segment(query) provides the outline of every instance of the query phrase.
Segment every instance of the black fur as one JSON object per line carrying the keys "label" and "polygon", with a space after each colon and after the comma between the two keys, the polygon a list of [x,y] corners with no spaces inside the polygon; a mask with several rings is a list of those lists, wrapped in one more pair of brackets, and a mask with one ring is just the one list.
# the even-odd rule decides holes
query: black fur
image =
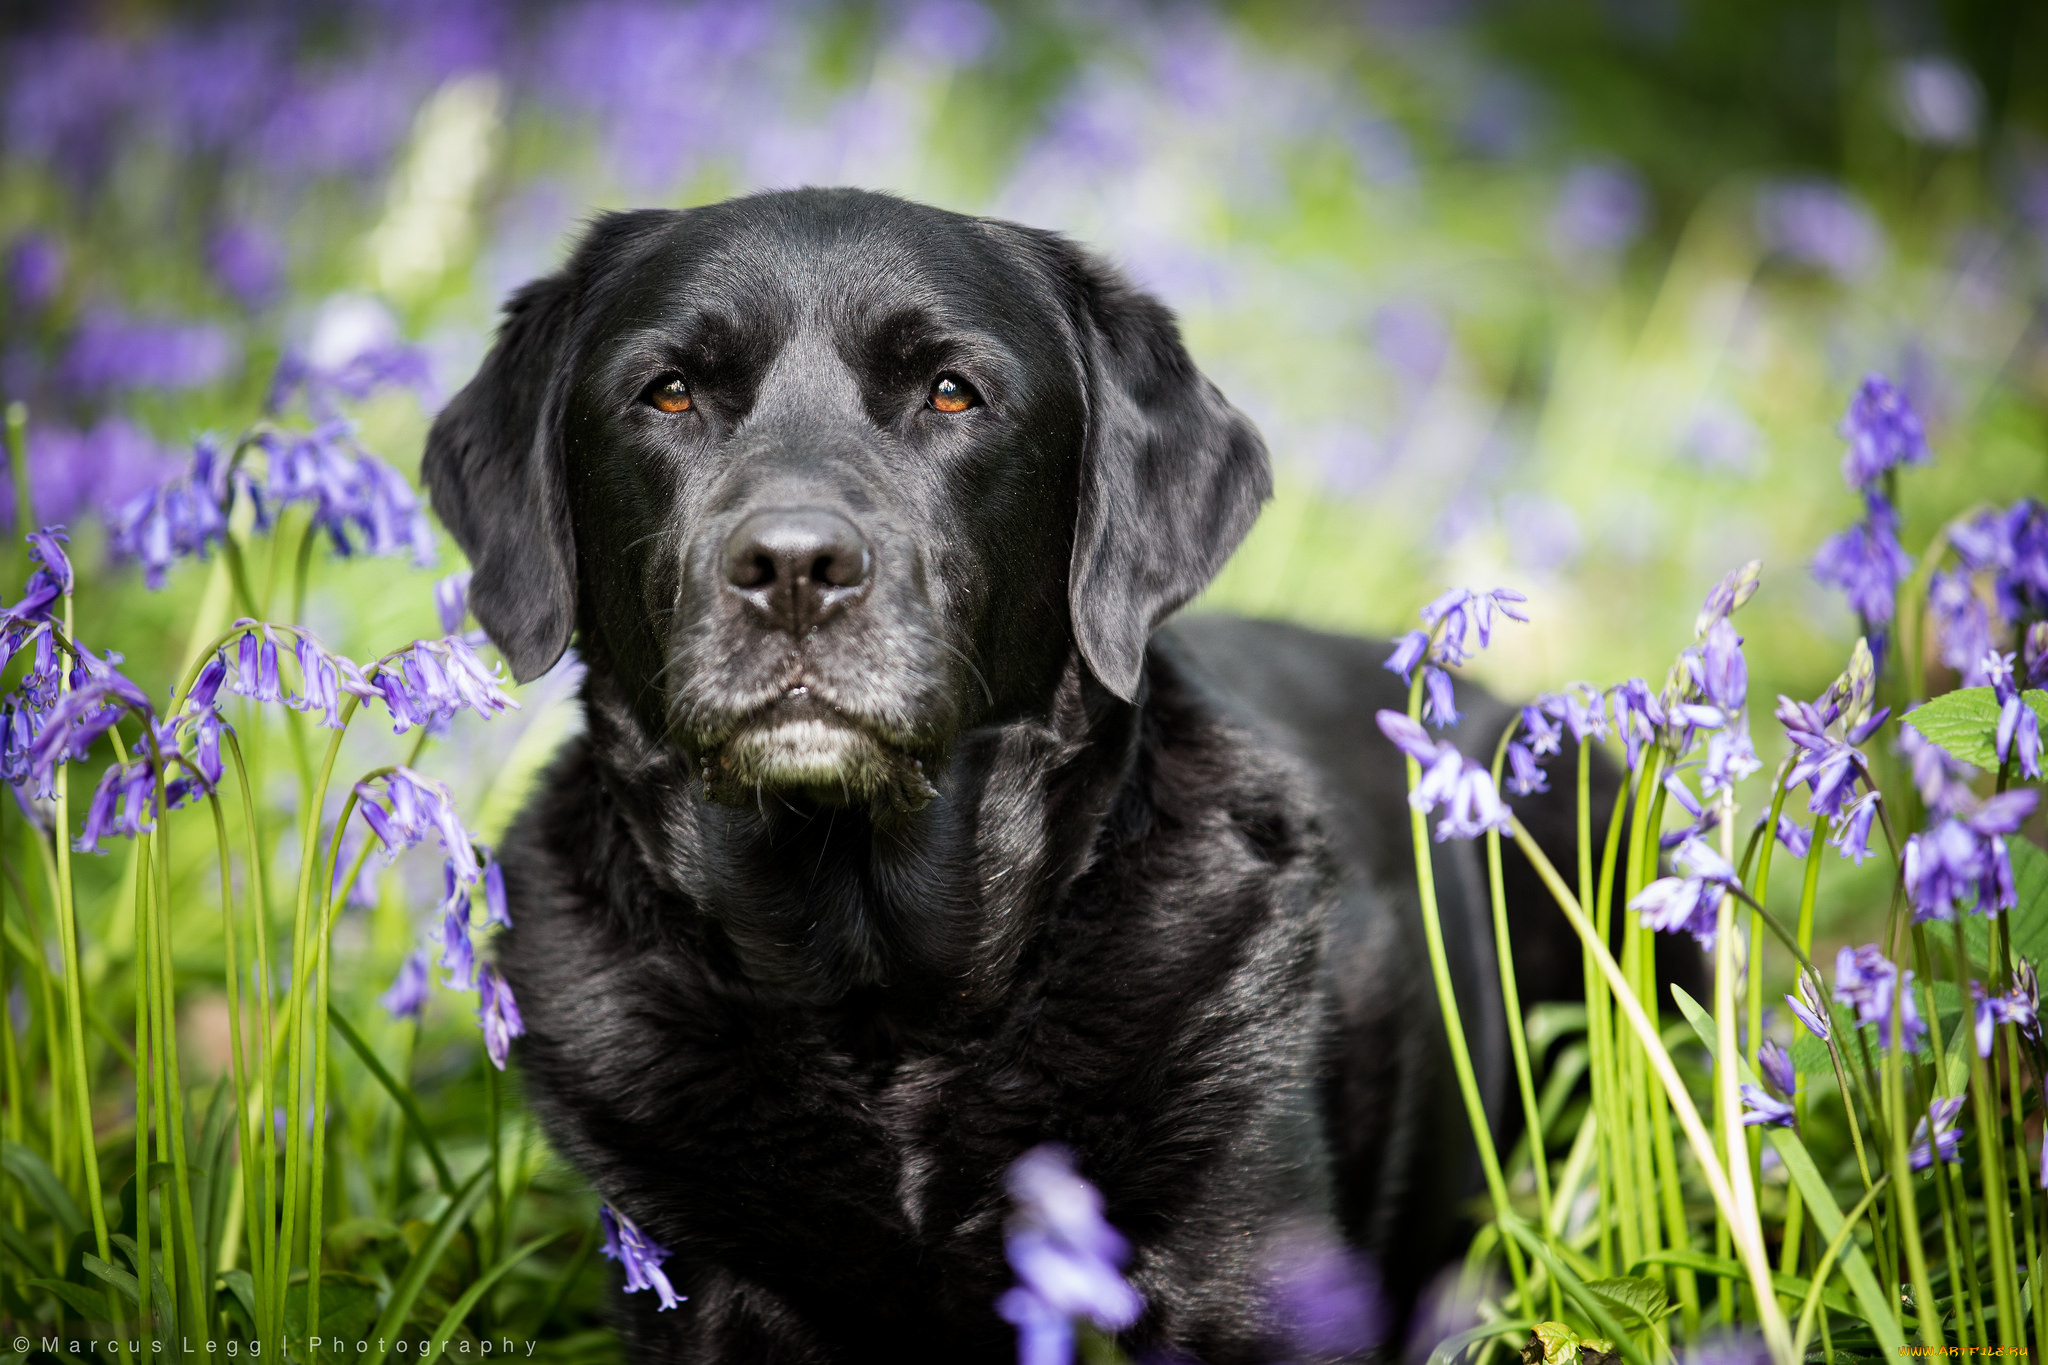
{"label": "black fur", "polygon": [[[1130,1275],[1149,1305],[1127,1343],[1221,1364],[1276,1355],[1263,1258],[1275,1231],[1304,1223],[1341,1233],[1379,1256],[1402,1305],[1451,1253],[1476,1170],[1420,941],[1400,761],[1371,716],[1404,700],[1379,644],[1214,618],[1153,631],[1203,586],[1247,530],[1270,481],[1258,434],[1192,366],[1167,311],[1061,237],[863,193],[809,190],[600,220],[561,273],[520,290],[483,369],[435,423],[424,463],[435,505],[477,567],[472,601],[522,679],[548,668],[576,632],[588,729],[561,754],[503,847],[514,925],[498,951],[529,1028],[516,1053],[548,1133],[597,1188],[675,1254],[666,1267],[689,1303],[657,1316],[648,1293],[622,1299],[622,1322],[639,1359],[686,1361],[1009,1360],[1014,1340],[991,1306],[1004,1287],[1002,1171],[1036,1142],[1067,1142],[1136,1248]],[[818,507],[861,528],[873,570],[848,608],[799,638],[765,623],[720,576],[727,539],[752,512]],[[1469,845],[1435,852],[1456,979],[1489,1103],[1502,1110],[1505,1047],[1481,871]],[[1527,997],[1575,995],[1578,955],[1520,857],[1510,855],[1510,892]],[[827,735],[850,757],[829,776],[782,779],[798,733]],[[985,401],[953,415],[924,402],[937,374],[961,375]],[[1565,801],[1518,807],[1562,857],[1572,830]],[[1489,751],[1507,712],[1475,691],[1464,733]],[[659,413],[642,395],[671,372],[687,379],[691,411]]]}

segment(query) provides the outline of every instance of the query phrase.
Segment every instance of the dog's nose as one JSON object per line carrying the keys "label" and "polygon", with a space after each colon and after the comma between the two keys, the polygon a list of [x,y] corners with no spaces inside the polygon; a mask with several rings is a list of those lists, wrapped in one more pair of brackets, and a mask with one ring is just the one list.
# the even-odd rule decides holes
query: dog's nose
{"label": "dog's nose", "polygon": [[745,518],[729,537],[725,549],[726,583],[774,626],[800,635],[831,617],[841,606],[861,593],[868,578],[871,552],[861,532],[843,516],[821,508],[759,510]]}

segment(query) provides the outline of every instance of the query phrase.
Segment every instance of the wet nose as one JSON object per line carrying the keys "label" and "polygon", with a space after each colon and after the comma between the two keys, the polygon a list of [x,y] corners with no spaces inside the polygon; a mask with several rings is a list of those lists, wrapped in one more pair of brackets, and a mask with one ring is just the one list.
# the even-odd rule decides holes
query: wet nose
{"label": "wet nose", "polygon": [[772,626],[800,635],[826,620],[863,591],[870,571],[870,548],[858,529],[842,515],[820,508],[768,509],[747,516],[726,542],[724,562],[727,584]]}

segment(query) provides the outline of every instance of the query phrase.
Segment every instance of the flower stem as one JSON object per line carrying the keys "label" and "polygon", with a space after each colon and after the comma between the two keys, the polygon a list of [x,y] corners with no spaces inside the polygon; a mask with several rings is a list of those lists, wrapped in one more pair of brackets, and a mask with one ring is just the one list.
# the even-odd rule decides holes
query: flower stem
{"label": "flower stem", "polygon": [[[1485,1106],[1479,1091],[1450,974],[1435,890],[1427,821],[1423,811],[1411,808],[1411,831],[1421,912],[1430,964],[1454,1068],[1496,1216],[1504,1221],[1513,1217],[1511,1201],[1500,1167]],[[1519,1249],[1508,1239],[1502,1240],[1519,1299],[1528,1301],[1527,1275]],[[1410,689],[1409,717],[1420,721],[1423,672],[1418,670]],[[1411,755],[1406,760],[1408,787],[1412,793],[1421,780],[1420,766]]]}

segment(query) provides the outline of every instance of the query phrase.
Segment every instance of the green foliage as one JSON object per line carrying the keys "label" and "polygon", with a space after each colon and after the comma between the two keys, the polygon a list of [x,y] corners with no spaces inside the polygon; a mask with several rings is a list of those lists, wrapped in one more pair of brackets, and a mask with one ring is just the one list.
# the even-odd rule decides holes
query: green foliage
{"label": "green foliage", "polygon": [[[1994,770],[1999,766],[1994,741],[2001,708],[1989,686],[1956,690],[1933,699],[1906,715],[1904,722],[1960,760],[1981,769]],[[2033,688],[2023,693],[2023,699],[2041,719],[2044,727],[2048,727],[2048,692]]]}

